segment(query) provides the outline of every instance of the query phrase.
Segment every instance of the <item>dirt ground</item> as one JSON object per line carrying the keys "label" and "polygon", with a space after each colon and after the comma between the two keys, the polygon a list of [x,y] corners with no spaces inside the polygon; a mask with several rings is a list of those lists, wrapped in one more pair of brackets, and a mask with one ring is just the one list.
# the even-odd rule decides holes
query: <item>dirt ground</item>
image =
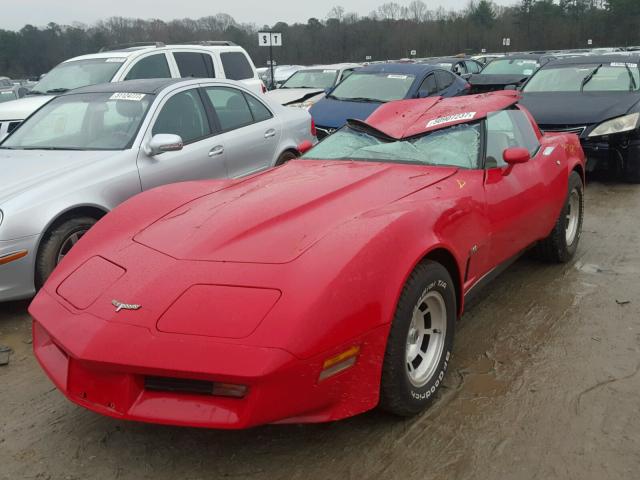
{"label": "dirt ground", "polygon": [[29,319],[25,303],[0,305],[0,343],[14,348],[9,366],[0,367],[0,479],[198,479],[239,478],[303,480],[332,478],[467,479],[638,479],[640,462],[640,187],[621,184],[593,183],[588,187],[584,233],[576,259],[566,266],[545,265],[524,257],[485,290],[482,300],[470,308],[459,325],[452,364],[444,391],[433,408],[418,418],[403,421],[376,411],[334,424],[303,426],[271,426],[238,432],[174,428],[116,421],[93,414],[67,402],[44,375],[31,354]]}

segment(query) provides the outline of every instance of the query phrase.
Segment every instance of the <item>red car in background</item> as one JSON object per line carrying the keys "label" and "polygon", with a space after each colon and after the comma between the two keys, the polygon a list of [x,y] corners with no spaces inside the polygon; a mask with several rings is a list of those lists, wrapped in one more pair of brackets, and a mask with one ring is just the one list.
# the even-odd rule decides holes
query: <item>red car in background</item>
{"label": "red car in background", "polygon": [[161,187],[131,199],[100,221],[65,258],[31,305],[35,354],[48,376],[71,401],[96,412],[118,418],[168,424],[220,428],[243,428],[267,423],[332,421],[379,407],[405,417],[424,410],[439,389],[450,361],[456,321],[462,314],[466,300],[478,287],[531,246],[543,260],[566,262],[574,255],[580,238],[583,213],[584,156],[575,134],[542,134],[512,91],[465,97],[406,100],[382,105],[366,122],[353,121],[299,158],[273,170],[243,179],[192,182]]}

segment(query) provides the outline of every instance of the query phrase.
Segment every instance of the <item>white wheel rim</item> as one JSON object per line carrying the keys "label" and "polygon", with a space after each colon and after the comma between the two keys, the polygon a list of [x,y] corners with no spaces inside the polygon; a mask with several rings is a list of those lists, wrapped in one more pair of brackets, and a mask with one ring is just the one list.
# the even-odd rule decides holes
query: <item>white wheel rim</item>
{"label": "white wheel rim", "polygon": [[412,314],[412,319],[407,336],[405,365],[408,377],[412,385],[419,388],[427,384],[436,372],[442,356],[445,343],[447,323],[447,314],[445,302],[443,297],[438,291],[430,291],[423,294],[417,303]]}
{"label": "white wheel rim", "polygon": [[573,244],[578,233],[580,214],[580,195],[577,189],[574,188],[569,196],[568,207],[566,218],[566,243],[568,247]]}

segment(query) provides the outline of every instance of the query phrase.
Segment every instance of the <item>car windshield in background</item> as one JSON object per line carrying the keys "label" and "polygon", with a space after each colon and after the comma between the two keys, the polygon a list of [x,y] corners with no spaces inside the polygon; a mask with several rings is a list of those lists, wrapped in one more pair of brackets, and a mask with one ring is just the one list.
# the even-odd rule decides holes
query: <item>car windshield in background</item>
{"label": "car windshield in background", "polygon": [[12,90],[6,90],[4,91],[0,91],[0,103],[3,103],[9,101],[18,99],[16,93]]}
{"label": "car windshield in background", "polygon": [[76,88],[103,83],[107,83],[111,81],[125,59],[116,57],[114,58],[108,58],[79,60],[62,63],[53,69],[39,82],[33,88],[32,93],[37,94],[42,94],[59,93]]}
{"label": "car windshield in background", "polygon": [[302,157],[307,159],[381,161],[386,162],[409,163],[443,166],[454,166],[464,168],[478,168],[480,145],[480,130],[479,123],[459,125],[436,131],[420,137],[403,140],[393,140],[378,134],[363,127],[346,126],[324,140]]}
{"label": "car windshield in background", "polygon": [[491,61],[482,71],[481,74],[506,75],[516,75],[531,76],[540,65],[536,60],[524,59],[500,59]]}
{"label": "car windshield in background", "polygon": [[331,94],[331,98],[341,100],[386,102],[405,98],[415,79],[415,75],[405,74],[375,73],[364,73],[356,72],[347,78],[337,86]]}
{"label": "car windshield in background", "polygon": [[151,95],[128,93],[87,93],[59,97],[44,106],[25,122],[0,145],[1,149],[66,150],[123,150],[130,147],[153,99]]}
{"label": "car windshield in background", "polygon": [[324,90],[332,87],[335,83],[338,74],[337,70],[330,69],[324,70],[319,69],[317,70],[305,70],[294,73],[280,88],[297,88],[320,89]]}
{"label": "car windshield in background", "polygon": [[559,65],[542,69],[533,76],[522,91],[529,92],[569,92],[592,91],[604,92],[609,91],[640,91],[640,71],[637,63],[613,62],[606,64]]}

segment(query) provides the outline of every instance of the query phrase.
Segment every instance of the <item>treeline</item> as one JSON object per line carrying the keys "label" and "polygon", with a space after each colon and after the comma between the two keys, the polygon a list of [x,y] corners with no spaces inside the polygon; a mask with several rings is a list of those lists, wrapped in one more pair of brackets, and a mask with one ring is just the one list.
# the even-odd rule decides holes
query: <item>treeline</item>
{"label": "treeline", "polygon": [[269,49],[257,47],[257,32],[269,28],[283,33],[284,46],[275,50],[277,63],[307,64],[346,61],[362,61],[369,55],[375,60],[408,57],[411,50],[416,50],[419,57],[482,51],[503,51],[502,38],[510,37],[512,51],[570,48],[586,48],[588,39],[593,39],[593,47],[640,45],[640,0],[522,0],[512,6],[503,7],[486,0],[472,0],[462,11],[432,10],[421,0],[415,0],[404,5],[393,2],[383,4],[366,16],[346,11],[341,7],[334,7],[324,19],[311,18],[305,23],[287,24],[283,22],[268,26],[240,23],[225,13],[198,19],[182,19],[170,21],[133,19],[114,17],[91,26],[81,24],[61,25],[51,23],[44,27],[26,26],[18,31],[0,30],[0,74],[15,77],[38,75],[47,71],[62,60],[79,55],[98,51],[103,46],[132,42],[157,41],[168,43],[181,43],[198,40],[230,40],[246,48],[258,66],[265,65]]}

